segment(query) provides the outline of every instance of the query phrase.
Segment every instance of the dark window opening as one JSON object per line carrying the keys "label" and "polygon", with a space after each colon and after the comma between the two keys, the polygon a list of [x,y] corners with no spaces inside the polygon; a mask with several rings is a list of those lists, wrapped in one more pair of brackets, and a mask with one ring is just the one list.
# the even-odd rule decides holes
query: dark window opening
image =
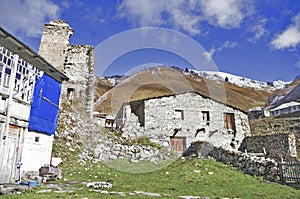
{"label": "dark window opening", "polygon": [[183,110],[177,109],[175,109],[175,119],[180,119],[184,120],[184,114]]}
{"label": "dark window opening", "polygon": [[209,111],[202,111],[202,120],[207,123],[205,124],[208,125],[210,124],[210,116]]}
{"label": "dark window opening", "polygon": [[40,138],[41,137],[35,137],[35,142],[39,142]]}
{"label": "dark window opening", "polygon": [[75,90],[74,88],[68,88],[67,91],[67,99],[69,99],[69,100],[74,98],[74,94]]}
{"label": "dark window opening", "polygon": [[130,104],[131,112],[135,114],[138,118],[138,120],[140,124],[141,127],[144,127],[145,125],[145,115],[144,110],[145,106],[144,105],[144,101],[134,101],[136,102],[131,102]]}

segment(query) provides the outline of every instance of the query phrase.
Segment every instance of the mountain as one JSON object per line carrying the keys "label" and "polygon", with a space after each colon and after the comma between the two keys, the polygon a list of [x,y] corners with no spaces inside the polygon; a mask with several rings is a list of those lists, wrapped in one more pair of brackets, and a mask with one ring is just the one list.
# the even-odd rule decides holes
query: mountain
{"label": "mountain", "polygon": [[292,101],[296,101],[300,102],[300,77],[297,77],[293,82],[287,85],[286,86],[284,89],[282,89],[275,91],[273,95],[269,98],[268,103],[268,109],[270,109],[278,106],[284,103],[287,103]]}
{"label": "mountain", "polygon": [[229,82],[207,78],[200,75],[200,72],[182,70],[175,67],[158,66],[158,67],[148,69],[140,71],[133,75],[128,77],[124,77],[121,81],[96,100],[95,106],[95,110],[99,110],[103,112],[115,114],[117,112],[124,102],[132,101],[156,97],[159,97],[172,94],[192,91],[193,92],[197,92],[204,96],[206,96],[218,101],[240,109],[246,112],[251,108],[259,106],[264,106],[267,100],[273,93],[268,89],[256,89],[256,87],[242,87]]}
{"label": "mountain", "polygon": [[285,88],[285,86],[291,83],[292,82],[285,82],[281,80],[279,80],[272,82],[263,82],[243,77],[238,76],[223,72],[215,71],[199,71],[193,70],[188,73],[193,73],[197,74],[202,77],[215,81],[220,82],[225,82],[225,81],[236,85],[240,87],[246,87],[263,90],[268,90],[272,91]]}

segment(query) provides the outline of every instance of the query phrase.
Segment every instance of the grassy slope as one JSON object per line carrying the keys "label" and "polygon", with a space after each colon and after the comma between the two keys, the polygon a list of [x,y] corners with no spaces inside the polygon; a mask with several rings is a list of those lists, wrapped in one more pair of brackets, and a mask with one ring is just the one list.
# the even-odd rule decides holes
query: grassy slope
{"label": "grassy slope", "polygon": [[[272,93],[262,90],[257,90],[249,88],[242,88],[229,83],[219,84],[213,81],[207,80],[196,75],[187,76],[174,69],[165,67],[158,68],[142,71],[136,74],[107,92],[107,99],[100,104],[97,104],[95,108],[110,113],[110,112],[115,113],[119,110],[123,102],[167,95],[189,91],[197,91],[205,96],[209,96],[217,100],[246,111],[250,108],[258,106],[263,106]],[[224,92],[224,88],[226,92],[226,96],[222,95]]]}
{"label": "grassy slope", "polygon": [[[22,198],[80,198],[84,197],[93,198],[117,198],[120,196],[109,196],[109,195],[91,192],[86,188],[80,182],[85,181],[110,181],[113,185],[112,191],[117,191],[126,192],[127,198],[133,198],[128,193],[135,191],[153,192],[163,194],[171,194],[173,197],[181,195],[191,195],[204,197],[208,196],[211,198],[225,197],[234,198],[262,198],[266,199],[287,198],[300,198],[300,190],[296,190],[290,187],[284,186],[274,183],[267,183],[243,174],[229,166],[217,162],[213,160],[201,160],[197,159],[189,160],[185,160],[179,159],[169,166],[159,170],[149,173],[134,174],[117,171],[110,168],[105,165],[88,163],[85,165],[74,164],[64,169],[65,177],[70,181],[78,180],[79,183],[72,186],[77,188],[76,192],[59,194],[52,193],[42,194],[35,194],[35,190],[29,193],[24,194]],[[21,196],[6,196],[2,198],[18,198]],[[192,172],[199,169],[200,173]],[[210,176],[208,172],[214,172]],[[134,198],[140,198],[138,195]]]}

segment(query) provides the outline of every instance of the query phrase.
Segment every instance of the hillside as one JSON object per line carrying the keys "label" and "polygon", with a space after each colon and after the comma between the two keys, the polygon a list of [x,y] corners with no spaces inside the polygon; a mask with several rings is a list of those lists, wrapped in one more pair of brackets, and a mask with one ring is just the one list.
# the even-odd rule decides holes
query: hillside
{"label": "hillside", "polygon": [[240,87],[228,82],[218,82],[204,78],[195,73],[191,73],[187,74],[180,69],[167,67],[157,67],[138,72],[122,81],[99,98],[97,100],[95,104],[95,109],[103,112],[116,114],[116,113],[122,105],[125,102],[150,98],[191,91],[199,93],[204,96],[209,97],[217,101],[224,103],[242,110],[246,112],[251,108],[259,106],[264,106],[267,99],[271,96],[271,92],[266,90],[246,87]]}
{"label": "hillside", "polygon": [[300,101],[300,79],[298,76],[293,82],[289,84],[283,89],[282,89],[275,91],[268,101],[269,108],[272,108],[281,105],[281,104],[293,101]]}

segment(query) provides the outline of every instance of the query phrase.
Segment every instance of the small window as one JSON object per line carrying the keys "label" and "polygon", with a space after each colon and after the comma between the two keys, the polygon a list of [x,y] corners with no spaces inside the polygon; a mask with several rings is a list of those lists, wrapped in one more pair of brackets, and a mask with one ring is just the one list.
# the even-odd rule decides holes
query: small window
{"label": "small window", "polygon": [[184,115],[183,110],[177,109],[175,109],[175,119],[182,119],[183,120],[184,119]]}
{"label": "small window", "polygon": [[41,137],[35,137],[35,142],[39,142],[40,138]]}
{"label": "small window", "polygon": [[235,127],[234,114],[232,113],[224,113],[224,119],[225,127],[226,129],[234,132],[236,131]]}
{"label": "small window", "polygon": [[74,98],[74,94],[75,90],[74,88],[67,88],[67,98],[68,100],[72,100]]}
{"label": "small window", "polygon": [[210,118],[209,111],[202,111],[202,120],[207,123],[205,124],[208,125],[210,124]]}

